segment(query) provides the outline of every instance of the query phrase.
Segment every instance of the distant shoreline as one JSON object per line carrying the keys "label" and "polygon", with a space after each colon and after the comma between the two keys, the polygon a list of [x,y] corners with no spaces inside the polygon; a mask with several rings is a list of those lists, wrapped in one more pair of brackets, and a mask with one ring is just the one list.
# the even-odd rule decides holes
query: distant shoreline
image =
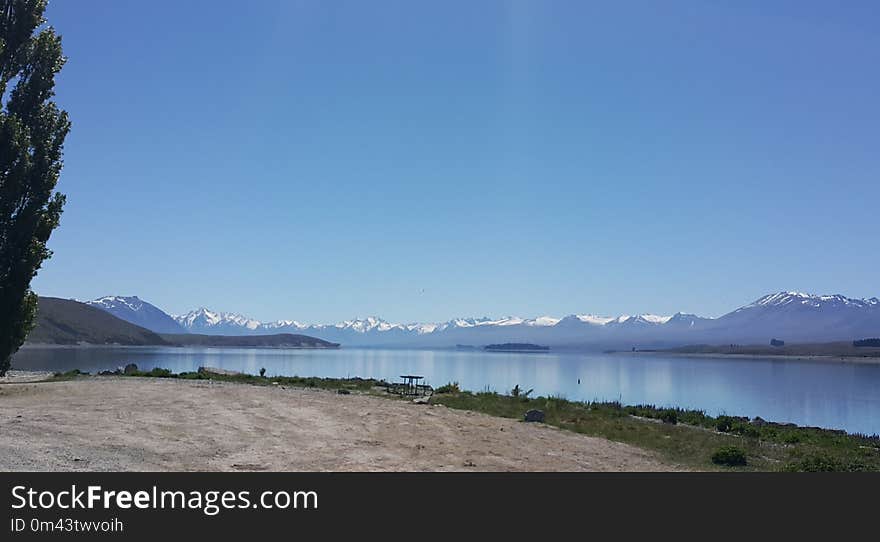
{"label": "distant shoreline", "polygon": [[170,344],[140,345],[114,344],[99,344],[89,343],[69,344],[47,343],[26,343],[20,347],[21,350],[38,348],[45,349],[64,349],[75,348],[102,349],[113,348],[136,349],[159,348],[205,348],[209,349],[236,348],[275,350],[337,350],[341,348],[341,345],[329,346],[305,346],[263,345],[230,345],[208,344]]}
{"label": "distant shoreline", "polygon": [[656,356],[660,355],[673,357],[690,358],[735,359],[746,360],[750,359],[759,360],[808,361],[831,363],[847,363],[880,365],[880,356],[862,356],[819,354],[801,354],[737,353],[708,352],[704,353],[694,352],[679,352],[672,350],[657,350],[623,351],[609,351],[607,354],[639,356],[637,355]]}

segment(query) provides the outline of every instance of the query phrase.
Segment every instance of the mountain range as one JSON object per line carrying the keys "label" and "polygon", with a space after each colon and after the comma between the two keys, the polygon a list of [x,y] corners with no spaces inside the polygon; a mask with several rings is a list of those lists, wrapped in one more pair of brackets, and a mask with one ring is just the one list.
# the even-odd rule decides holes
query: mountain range
{"label": "mountain range", "polygon": [[717,318],[707,318],[681,312],[667,317],[651,314],[627,315],[614,317],[579,314],[557,317],[545,316],[527,319],[517,317],[493,318],[459,318],[440,323],[391,323],[377,317],[348,320],[334,324],[307,324],[294,320],[264,322],[235,313],[216,312],[203,307],[183,315],[173,316],[136,297],[108,296],[87,303],[91,306],[102,309],[119,318],[159,333],[192,333],[208,335],[264,335],[284,333],[305,334],[349,346],[449,347],[457,344],[478,345],[508,342],[528,342],[560,347],[630,348],[667,347],[695,344],[763,344],[774,338],[796,342],[850,341],[856,338],[880,336],[880,299],[854,299],[839,295],[815,295],[797,292],[779,292],[767,295]]}
{"label": "mountain range", "polygon": [[272,334],[223,336],[219,335],[204,335],[192,333],[159,333],[122,319],[111,313],[111,309],[118,312],[120,307],[127,307],[137,314],[128,314],[132,319],[147,320],[145,313],[155,318],[157,327],[167,326],[167,321],[158,313],[165,314],[154,307],[132,298],[126,300],[102,298],[106,304],[87,304],[72,300],[39,296],[36,321],[28,337],[28,343],[32,345],[83,345],[166,346],[303,348],[334,348],[340,345],[301,334],[280,333]]}

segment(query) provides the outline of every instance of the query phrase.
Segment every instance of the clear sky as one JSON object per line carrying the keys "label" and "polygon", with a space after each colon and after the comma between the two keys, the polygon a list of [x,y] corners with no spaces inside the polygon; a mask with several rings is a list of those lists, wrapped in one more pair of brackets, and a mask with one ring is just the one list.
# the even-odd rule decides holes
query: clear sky
{"label": "clear sky", "polygon": [[268,319],[326,322],[373,314],[395,321],[434,321],[473,315],[609,314],[683,311],[716,316],[772,291],[788,289],[864,297],[880,295],[880,70],[880,13],[876,2],[740,1],[604,2],[220,1],[53,0],[47,16],[61,34],[69,61],[59,79],[57,100],[73,117],[61,183],[69,204],[49,246],[56,252],[32,285],[39,294],[88,299],[108,294],[137,295],[174,314],[202,306]]}

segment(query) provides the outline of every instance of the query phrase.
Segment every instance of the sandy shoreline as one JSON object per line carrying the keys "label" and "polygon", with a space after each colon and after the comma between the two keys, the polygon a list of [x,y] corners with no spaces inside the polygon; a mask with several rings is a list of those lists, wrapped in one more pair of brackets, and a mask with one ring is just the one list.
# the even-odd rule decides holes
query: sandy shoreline
{"label": "sandy shoreline", "polygon": [[36,470],[41,471],[234,471],[238,470],[299,471],[650,471],[682,470],[649,452],[628,445],[535,424],[432,405],[420,405],[361,394],[339,395],[328,391],[264,387],[218,381],[111,377],[92,377],[60,382],[0,383],[0,471]]}

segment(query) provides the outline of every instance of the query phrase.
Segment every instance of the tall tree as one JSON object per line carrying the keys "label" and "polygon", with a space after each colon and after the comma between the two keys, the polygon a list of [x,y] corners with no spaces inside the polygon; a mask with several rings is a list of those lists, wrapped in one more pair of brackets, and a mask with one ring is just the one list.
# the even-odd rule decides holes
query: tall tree
{"label": "tall tree", "polygon": [[10,368],[11,357],[23,343],[34,323],[37,307],[37,296],[30,289],[30,283],[44,261],[52,255],[46,244],[52,232],[58,225],[65,197],[54,190],[62,168],[63,143],[70,127],[67,113],[59,109],[53,101],[55,80],[64,63],[60,38],[51,27],[46,27],[44,16],[47,0],[0,0],[0,377]]}

